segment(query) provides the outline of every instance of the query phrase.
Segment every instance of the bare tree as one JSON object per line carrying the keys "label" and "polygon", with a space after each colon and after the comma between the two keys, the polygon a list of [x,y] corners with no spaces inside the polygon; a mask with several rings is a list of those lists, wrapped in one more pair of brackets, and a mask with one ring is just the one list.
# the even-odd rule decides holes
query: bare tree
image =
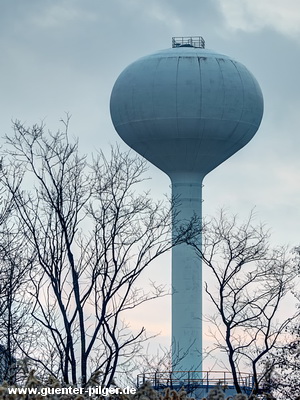
{"label": "bare tree", "polygon": [[[68,119],[62,132],[46,134],[43,125],[27,128],[19,122],[14,123],[14,135],[7,139],[11,161],[22,176],[22,185],[15,186],[7,173],[4,182],[12,195],[17,216],[22,222],[23,246],[28,253],[35,256],[34,270],[31,276],[33,288],[30,293],[33,300],[32,315],[47,334],[47,344],[43,349],[48,352],[47,362],[41,357],[28,352],[27,356],[43,364],[44,368],[56,376],[61,376],[66,383],[72,382],[87,385],[90,374],[99,374],[100,384],[110,385],[117,370],[122,364],[127,363],[139,349],[145,336],[143,327],[137,332],[132,332],[123,320],[125,311],[131,310],[146,301],[164,295],[164,288],[153,283],[151,292],[145,292],[138,285],[138,279],[145,268],[158,256],[170,249],[171,209],[160,203],[153,202],[148,193],[136,194],[135,189],[144,180],[145,162],[127,153],[123,154],[118,149],[112,150],[110,161],[102,153],[89,165],[85,157],[79,155],[77,142],[70,142],[68,135]],[[190,225],[183,229],[173,245],[187,240],[193,233]]]}
{"label": "bare tree", "polygon": [[[277,349],[269,355],[266,363],[270,370],[269,378],[267,383],[278,398],[288,400],[300,399],[300,389],[299,385],[300,377],[300,318],[294,321],[292,325],[287,328],[287,340],[280,349]],[[296,255],[299,256],[299,248],[295,248]],[[299,301],[299,291],[296,291],[295,294],[298,300]],[[296,305],[299,309],[299,303]],[[299,263],[298,265],[298,271],[299,269]]]}
{"label": "bare tree", "polygon": [[[18,347],[19,342],[28,342],[32,336],[32,322],[28,316],[29,305],[24,300],[24,294],[28,281],[28,272],[31,265],[30,259],[26,256],[26,249],[23,253],[20,231],[20,221],[16,220],[13,215],[13,193],[9,191],[3,183],[6,172],[3,166],[3,162],[1,159],[0,172],[0,198],[1,202],[0,211],[0,335],[2,366],[0,375],[2,380],[5,380],[11,383],[15,380],[16,370],[16,357],[22,355]],[[17,188],[21,181],[13,174],[14,187]]]}
{"label": "bare tree", "polygon": [[25,251],[23,252],[18,232],[14,232],[11,224],[2,226],[5,231],[0,233],[0,238],[1,242],[0,249],[0,254],[1,258],[0,265],[1,293],[0,334],[0,341],[5,350],[5,371],[2,371],[2,377],[11,384],[16,378],[17,368],[16,364],[17,358],[23,358],[22,347],[27,347],[34,339],[35,330],[33,321],[30,316],[30,301],[23,295],[30,286],[29,277],[29,270],[31,267],[31,260],[26,257]]}
{"label": "bare tree", "polygon": [[285,247],[270,249],[269,236],[262,225],[254,226],[252,213],[245,223],[239,225],[236,217],[229,218],[222,211],[219,219],[214,219],[205,226],[204,232],[203,249],[197,249],[204,263],[208,268],[209,281],[205,283],[205,290],[216,310],[216,314],[208,318],[215,328],[214,335],[218,349],[226,352],[233,377],[235,388],[239,394],[242,390],[242,384],[239,378],[241,365],[249,365],[252,371],[254,382],[254,393],[258,392],[263,379],[261,367],[269,352],[279,345],[287,327],[299,313],[291,312],[289,316],[280,314],[282,303],[287,294],[291,291],[297,273],[296,264]]}
{"label": "bare tree", "polygon": [[289,400],[300,399],[300,393],[299,383],[300,379],[300,346],[299,323],[295,326],[294,326],[290,333],[293,335],[292,340],[285,345],[282,349],[270,358],[270,362],[273,367],[271,376],[270,377],[270,385],[279,397],[283,399]]}

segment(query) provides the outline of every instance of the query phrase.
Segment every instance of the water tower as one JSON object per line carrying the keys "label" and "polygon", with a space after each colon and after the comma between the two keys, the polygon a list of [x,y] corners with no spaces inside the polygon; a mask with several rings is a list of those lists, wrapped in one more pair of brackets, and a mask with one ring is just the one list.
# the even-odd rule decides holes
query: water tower
{"label": "water tower", "polygon": [[[177,204],[177,219],[173,226],[174,236],[178,222],[185,221],[196,215],[201,219],[202,197],[202,181],[207,174],[247,144],[258,130],[263,114],[263,98],[259,85],[254,77],[244,65],[228,56],[206,49],[202,37],[181,37],[172,39],[172,48],[156,52],[139,59],[128,66],[119,76],[113,88],[111,96],[111,117],[116,130],[122,139],[131,147],[170,177],[172,185],[172,194]],[[190,246],[182,244],[173,248],[172,255],[172,350],[175,369],[183,371],[202,370],[202,282],[201,261]],[[201,236],[197,243],[201,246]]]}

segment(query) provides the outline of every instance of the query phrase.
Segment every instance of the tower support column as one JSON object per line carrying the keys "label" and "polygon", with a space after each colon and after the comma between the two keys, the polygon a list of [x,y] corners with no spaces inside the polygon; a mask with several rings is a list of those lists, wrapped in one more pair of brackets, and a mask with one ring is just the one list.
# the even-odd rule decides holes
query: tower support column
{"label": "tower support column", "polygon": [[[180,244],[172,248],[172,363],[173,371],[202,371],[202,273],[201,260],[195,249],[191,246],[186,244]],[[203,176],[198,174],[184,173],[171,176],[172,184],[172,198],[174,203],[173,226],[173,241],[174,241],[181,226],[187,224],[194,216],[201,224],[202,212],[202,182]],[[198,247],[201,248],[201,232],[194,240]]]}

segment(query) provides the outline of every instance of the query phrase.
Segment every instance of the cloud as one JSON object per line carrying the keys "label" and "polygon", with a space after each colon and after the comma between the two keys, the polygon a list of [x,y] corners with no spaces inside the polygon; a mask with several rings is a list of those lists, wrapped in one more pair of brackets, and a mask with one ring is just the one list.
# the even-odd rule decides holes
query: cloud
{"label": "cloud", "polygon": [[70,3],[63,0],[60,4],[56,3],[50,4],[46,7],[38,14],[32,15],[31,22],[39,27],[46,28],[59,27],[63,26],[67,23],[74,22],[81,23],[85,20],[86,21],[96,21],[96,16],[93,12],[88,12],[87,10],[74,7],[70,7]]}
{"label": "cloud", "polygon": [[297,0],[287,0],[283,2],[280,0],[219,0],[219,5],[224,15],[228,27],[234,31],[239,30],[251,32],[257,31],[266,28],[270,28],[283,34],[295,38],[300,32],[300,2]]}

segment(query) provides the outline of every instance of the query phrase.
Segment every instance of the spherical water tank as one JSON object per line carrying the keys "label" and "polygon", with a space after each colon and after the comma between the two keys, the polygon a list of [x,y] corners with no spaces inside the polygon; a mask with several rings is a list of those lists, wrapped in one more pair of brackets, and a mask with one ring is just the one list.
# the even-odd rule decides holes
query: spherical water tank
{"label": "spherical water tank", "polygon": [[206,49],[191,47],[179,47],[160,51],[137,60],[127,67],[118,78],[113,88],[111,98],[111,117],[116,130],[125,142],[148,160],[171,176],[179,172],[196,172],[205,175],[249,142],[259,127],[263,112],[263,98],[259,85],[254,77],[244,65],[225,55]]}

